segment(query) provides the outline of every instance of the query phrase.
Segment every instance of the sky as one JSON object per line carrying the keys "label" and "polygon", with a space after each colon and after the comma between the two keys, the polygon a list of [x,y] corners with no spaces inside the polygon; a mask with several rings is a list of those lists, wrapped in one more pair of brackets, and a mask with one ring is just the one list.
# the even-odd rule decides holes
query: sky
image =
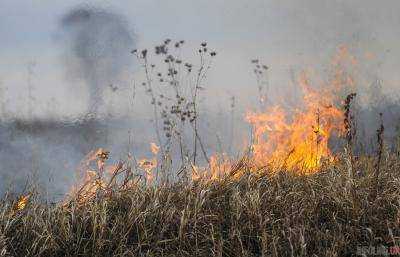
{"label": "sky", "polygon": [[[139,48],[149,48],[168,38],[179,40],[184,39],[187,43],[186,47],[195,49],[201,42],[206,41],[219,53],[207,78],[207,91],[212,97],[210,103],[226,106],[230,95],[234,95],[245,108],[253,103],[256,90],[255,79],[252,73],[251,59],[258,58],[270,67],[269,76],[272,91],[281,92],[290,82],[289,70],[314,69],[321,71],[328,67],[331,59],[340,45],[345,45],[358,57],[362,72],[369,79],[380,78],[388,92],[397,92],[400,75],[396,70],[400,63],[400,32],[399,1],[393,0],[376,1],[372,0],[239,0],[142,0],[83,1],[75,0],[0,0],[0,96],[6,112],[21,116],[34,111],[38,116],[71,114],[78,115],[85,111],[85,96],[73,92],[78,83],[67,77],[62,60],[65,48],[60,41],[59,20],[67,13],[78,6],[87,6],[105,9],[124,16],[128,24],[136,34]],[[35,107],[29,104],[29,97],[35,98]],[[137,72],[137,67],[132,67],[132,76]]]}

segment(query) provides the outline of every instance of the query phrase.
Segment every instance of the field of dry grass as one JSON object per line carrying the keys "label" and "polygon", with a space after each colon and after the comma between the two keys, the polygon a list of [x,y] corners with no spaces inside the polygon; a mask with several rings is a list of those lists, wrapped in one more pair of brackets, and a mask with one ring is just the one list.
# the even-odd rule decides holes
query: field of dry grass
{"label": "field of dry grass", "polygon": [[[356,93],[347,94],[343,105],[341,97],[345,92],[355,90],[342,81],[353,81],[341,68],[329,82],[330,87],[318,91],[310,85],[306,75],[300,77],[299,83],[303,91],[303,108],[285,112],[285,108],[266,108],[265,77],[269,68],[258,60],[252,60],[257,78],[261,112],[247,113],[246,119],[252,127],[254,136],[243,159],[233,160],[222,152],[209,156],[199,129],[199,94],[204,89],[203,81],[216,55],[204,41],[198,49],[200,64],[196,66],[177,57],[184,41],[173,43],[169,38],[155,48],[155,55],[160,57],[164,66],[160,68],[148,61],[150,53],[147,49],[131,51],[143,68],[144,78],[141,84],[152,107],[156,143],[150,143],[151,158],[138,159],[129,153],[126,161],[108,167],[109,152],[99,149],[88,154],[78,169],[78,182],[63,202],[51,203],[44,201],[39,190],[30,190],[20,197],[10,194],[0,200],[0,256],[264,256],[327,256],[331,257],[376,255],[375,249],[400,250],[400,158],[384,141],[384,121],[381,113],[375,142],[370,145],[378,153],[372,156],[358,155],[355,112],[352,104]],[[182,170],[175,169],[172,163],[174,148],[179,154]],[[232,118],[230,141],[234,138],[233,123],[235,100],[232,96],[231,109]],[[341,142],[339,151],[331,151],[331,144],[337,136]],[[190,78],[186,84],[178,75],[182,71]],[[208,164],[200,168],[201,160]],[[390,147],[395,142],[387,142]]]}
{"label": "field of dry grass", "polygon": [[[336,163],[323,166],[320,172],[306,176],[283,171],[270,176],[267,170],[256,173],[247,168],[246,162],[241,166],[242,176],[234,178],[230,175],[218,180],[182,182],[156,185],[132,184],[124,189],[112,190],[80,203],[72,199],[62,204],[42,204],[32,195],[24,206],[17,206],[15,201],[4,199],[0,206],[0,256],[355,256],[359,247],[383,245],[389,247],[397,244],[400,231],[400,162],[397,156],[382,154],[380,173],[376,176],[376,157],[354,158],[354,165],[343,155]],[[349,169],[354,170],[353,175],[349,175]]]}

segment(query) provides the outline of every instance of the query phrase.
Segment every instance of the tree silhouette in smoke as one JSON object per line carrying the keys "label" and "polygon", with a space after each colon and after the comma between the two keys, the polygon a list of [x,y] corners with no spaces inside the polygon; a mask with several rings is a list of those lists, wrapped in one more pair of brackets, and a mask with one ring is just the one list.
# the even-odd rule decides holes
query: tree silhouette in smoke
{"label": "tree silhouette in smoke", "polygon": [[111,84],[117,82],[122,72],[127,70],[132,64],[129,52],[135,45],[136,42],[134,34],[123,17],[115,13],[99,9],[89,8],[77,8],[70,11],[61,18],[60,27],[66,36],[67,50],[66,58],[69,60],[66,63],[70,75],[84,80],[89,89],[89,111],[96,114],[99,108],[103,104],[102,95],[102,89]]}

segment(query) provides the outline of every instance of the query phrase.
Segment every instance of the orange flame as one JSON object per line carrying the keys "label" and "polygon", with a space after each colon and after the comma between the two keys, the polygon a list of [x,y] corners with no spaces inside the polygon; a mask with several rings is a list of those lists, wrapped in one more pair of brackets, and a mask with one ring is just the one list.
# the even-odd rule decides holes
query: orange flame
{"label": "orange flame", "polygon": [[16,212],[17,211],[20,211],[24,209],[26,206],[30,196],[31,195],[27,194],[29,195],[21,196],[19,199],[15,207]]}
{"label": "orange flame", "polygon": [[157,155],[160,149],[161,148],[154,143],[152,143],[150,144],[151,152],[155,155]]}
{"label": "orange flame", "polygon": [[147,182],[151,182],[155,179],[154,178],[153,170],[156,169],[157,165],[158,164],[156,155],[157,155],[160,149],[160,147],[153,143],[154,142],[150,143],[150,149],[151,151],[154,156],[152,159],[148,159],[144,158],[138,161],[138,166],[142,169],[144,170],[144,174]]}
{"label": "orange flame", "polygon": [[[312,87],[308,78],[304,72],[298,81],[303,93],[301,108],[288,110],[278,105],[270,107],[261,113],[247,112],[246,119],[254,128],[254,140],[251,146],[252,156],[248,158],[246,163],[252,171],[265,170],[259,168],[268,167],[272,172],[282,169],[290,171],[297,171],[303,174],[310,174],[318,171],[324,160],[331,160],[333,156],[329,148],[329,139],[336,133],[343,133],[343,112],[338,106],[342,97],[340,93],[346,94],[348,89],[354,92],[355,84],[353,77],[346,72],[346,65],[357,66],[357,60],[349,52],[346,47],[341,46],[331,62],[334,67],[333,80],[319,90]],[[105,166],[105,162],[108,158],[108,152],[99,149],[90,153],[86,158],[83,163],[85,175],[81,176],[83,180],[76,194],[81,194],[84,200],[96,195],[99,190],[106,188],[109,184],[104,179],[104,171],[111,176],[117,175],[122,166]],[[192,181],[212,181],[217,180],[228,174],[237,179],[243,174],[234,162],[225,154],[214,154],[210,158],[208,167],[199,167],[192,165]],[[147,182],[152,182],[155,178],[153,172],[157,168],[158,160],[157,156],[161,148],[154,143],[150,143],[150,150],[153,155],[150,159],[143,158],[137,162],[138,167],[142,169]],[[98,166],[92,170],[89,166],[95,160]],[[129,175],[124,181],[124,185],[129,185]],[[26,203],[21,204],[23,210]]]}
{"label": "orange flame", "polygon": [[271,166],[276,168],[280,167],[289,170],[293,170],[298,169],[307,174],[317,171],[321,164],[321,160],[331,158],[332,156],[328,146],[328,141],[334,131],[341,132],[342,128],[343,113],[339,108],[335,107],[337,93],[333,87],[318,91],[312,88],[309,84],[307,77],[303,74],[299,82],[304,94],[303,101],[304,108],[293,110],[291,117],[282,107],[276,106],[268,109],[263,113],[248,113],[246,118],[248,122],[254,126],[255,141],[252,146],[254,155],[255,164],[259,166]]}
{"label": "orange flame", "polygon": [[[78,203],[83,203],[95,197],[97,193],[106,188],[106,181],[103,176],[105,170],[109,173],[115,172],[115,170],[121,168],[116,166],[106,167],[105,163],[109,156],[109,152],[100,148],[95,151],[91,151],[83,160],[78,168],[77,173],[79,181],[78,181],[77,185],[72,187],[69,194],[70,196],[75,198]],[[92,162],[96,164],[93,170],[91,166]]]}
{"label": "orange flame", "polygon": [[145,173],[146,181],[150,182],[153,181],[154,178],[153,171],[157,166],[157,159],[155,158],[151,159],[142,159],[138,161],[138,166],[142,169],[143,169]]}
{"label": "orange flame", "polygon": [[208,181],[212,181],[220,179],[231,171],[232,167],[232,163],[233,163],[226,154],[215,154],[210,157],[208,167],[199,167],[192,165],[192,175],[191,177],[192,181],[204,180]]}

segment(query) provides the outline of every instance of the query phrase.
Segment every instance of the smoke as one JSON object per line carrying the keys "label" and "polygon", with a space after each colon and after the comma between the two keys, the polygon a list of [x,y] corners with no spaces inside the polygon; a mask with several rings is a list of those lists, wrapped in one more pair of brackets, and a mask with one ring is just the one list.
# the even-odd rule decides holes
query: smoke
{"label": "smoke", "polygon": [[[36,172],[41,184],[53,186],[45,190],[51,193],[58,192],[61,196],[69,189],[75,169],[85,154],[99,146],[111,151],[111,158],[123,157],[128,148],[138,156],[144,156],[148,150],[148,144],[154,137],[153,128],[149,129],[147,117],[141,120],[137,116],[129,120],[101,119],[70,121],[65,124],[59,118],[42,121],[31,121],[22,125],[17,121],[11,121],[0,125],[0,193],[6,191],[8,183],[22,190],[30,175]],[[124,17],[115,12],[91,7],[78,7],[68,11],[58,19],[57,27],[64,51],[63,62],[68,78],[81,80],[86,87],[76,91],[79,98],[86,92],[89,96],[88,108],[91,113],[100,114],[104,105],[104,92],[111,84],[119,86],[128,80],[124,75],[135,67],[130,53],[137,43],[136,36]],[[319,46],[323,51],[327,45],[331,46],[337,42],[351,40],[353,36],[352,28],[337,32],[335,17],[340,17],[340,28],[350,25],[355,14],[349,13],[349,7],[332,12],[329,8],[317,7],[335,14],[333,18],[318,9],[309,16],[309,7],[296,12],[291,16],[292,4],[279,12],[274,8],[258,8],[258,10],[270,10],[272,19],[280,20],[282,13],[291,18],[278,26],[273,26],[264,20],[264,15],[251,16],[249,20],[258,19],[253,22],[265,26],[265,34],[272,43],[279,46],[276,54],[269,53],[273,75],[279,68],[280,63],[273,60],[276,55],[285,57],[297,51],[312,51],[311,58],[316,54],[316,59],[320,59],[313,46]],[[243,121],[242,115],[231,115],[207,106],[202,113],[203,122],[199,123],[199,130],[207,151],[211,153],[217,149],[220,153],[236,144],[238,149],[242,150],[242,140],[248,136],[248,126]],[[364,150],[372,153],[375,148],[375,132],[379,125],[379,113],[383,113],[383,119],[385,126],[385,134],[388,144],[393,146],[399,134],[400,104],[396,99],[377,99],[375,105],[368,105],[360,109],[357,114],[358,144],[360,151]],[[237,19],[236,14],[243,13],[243,8],[237,8],[234,18],[238,23],[233,26],[235,35],[241,35],[241,40],[247,38],[240,34],[256,28],[256,33],[260,33],[260,27],[248,24],[243,27],[243,19]],[[220,72],[220,67],[215,67],[216,72],[222,74],[226,85],[237,84],[241,76],[232,72]],[[247,50],[240,47],[231,55],[222,49],[219,62],[232,62],[235,55],[244,56]],[[361,41],[369,41],[369,33],[362,20],[355,24]],[[254,47],[254,54],[264,54],[266,42],[261,40],[262,48]],[[290,42],[294,34],[297,38],[296,44],[288,45],[280,42]],[[271,80],[271,85],[278,85],[273,89],[278,91],[279,79]],[[377,91],[370,94],[376,97],[383,89],[373,86]],[[243,88],[238,88],[237,96],[243,95]],[[234,69],[243,58],[238,58],[238,63],[232,63]],[[227,133],[227,124],[231,124],[231,132]],[[217,97],[217,103],[221,104],[223,97]],[[296,22],[304,17],[311,18],[300,22]],[[70,83],[71,88],[81,83]],[[315,38],[317,34],[316,40],[309,42],[308,38]],[[323,24],[311,30],[315,24]],[[248,81],[243,80],[243,85],[247,85]],[[287,99],[289,94],[282,94]],[[124,99],[116,99],[120,103]],[[283,73],[287,78],[290,74]],[[230,135],[224,138],[224,133]],[[243,110],[234,110],[238,113]]]}
{"label": "smoke", "polygon": [[98,113],[99,109],[103,104],[103,89],[108,86],[121,82],[123,74],[132,68],[132,58],[129,53],[136,43],[135,36],[122,16],[116,13],[99,9],[91,8],[75,8],[66,13],[60,20],[60,29],[65,38],[66,47],[65,62],[68,76],[74,78],[82,79],[88,87],[89,99],[89,112]]}
{"label": "smoke", "polygon": [[117,144],[124,145],[123,140],[117,138],[109,132],[112,130],[116,134],[123,134],[122,130],[117,127],[110,128],[102,121],[91,119],[89,120],[80,120],[76,122],[62,122],[58,120],[28,120],[30,121],[16,120],[5,122],[0,124],[0,195],[7,191],[14,192],[20,192],[25,190],[27,186],[36,186],[40,187],[40,191],[49,193],[49,200],[62,198],[74,182],[75,176],[75,171],[83,157],[91,150],[101,147],[105,147],[119,153],[108,146],[112,146],[108,140],[109,135],[117,139]]}
{"label": "smoke", "polygon": [[[115,159],[125,144],[128,125],[121,122],[115,122],[113,128],[101,119],[87,119],[83,116],[69,121],[47,117],[43,119],[23,120],[13,117],[8,120],[2,120],[0,124],[0,195],[7,191],[18,192],[25,190],[30,184],[38,184],[55,199],[63,196],[69,189],[74,179],[74,171],[85,154],[99,147],[104,147],[115,152]],[[80,100],[85,90],[89,96],[88,109],[99,118],[104,104],[103,96],[106,88],[111,85],[123,85],[127,80],[125,73],[132,69],[133,65],[130,50],[135,47],[136,41],[135,35],[123,17],[115,12],[92,8],[74,8],[58,19],[58,31],[64,46],[63,64],[69,78],[81,80],[86,87],[81,90],[76,90]],[[77,83],[70,83],[71,88]],[[113,148],[114,142],[118,147]]]}

